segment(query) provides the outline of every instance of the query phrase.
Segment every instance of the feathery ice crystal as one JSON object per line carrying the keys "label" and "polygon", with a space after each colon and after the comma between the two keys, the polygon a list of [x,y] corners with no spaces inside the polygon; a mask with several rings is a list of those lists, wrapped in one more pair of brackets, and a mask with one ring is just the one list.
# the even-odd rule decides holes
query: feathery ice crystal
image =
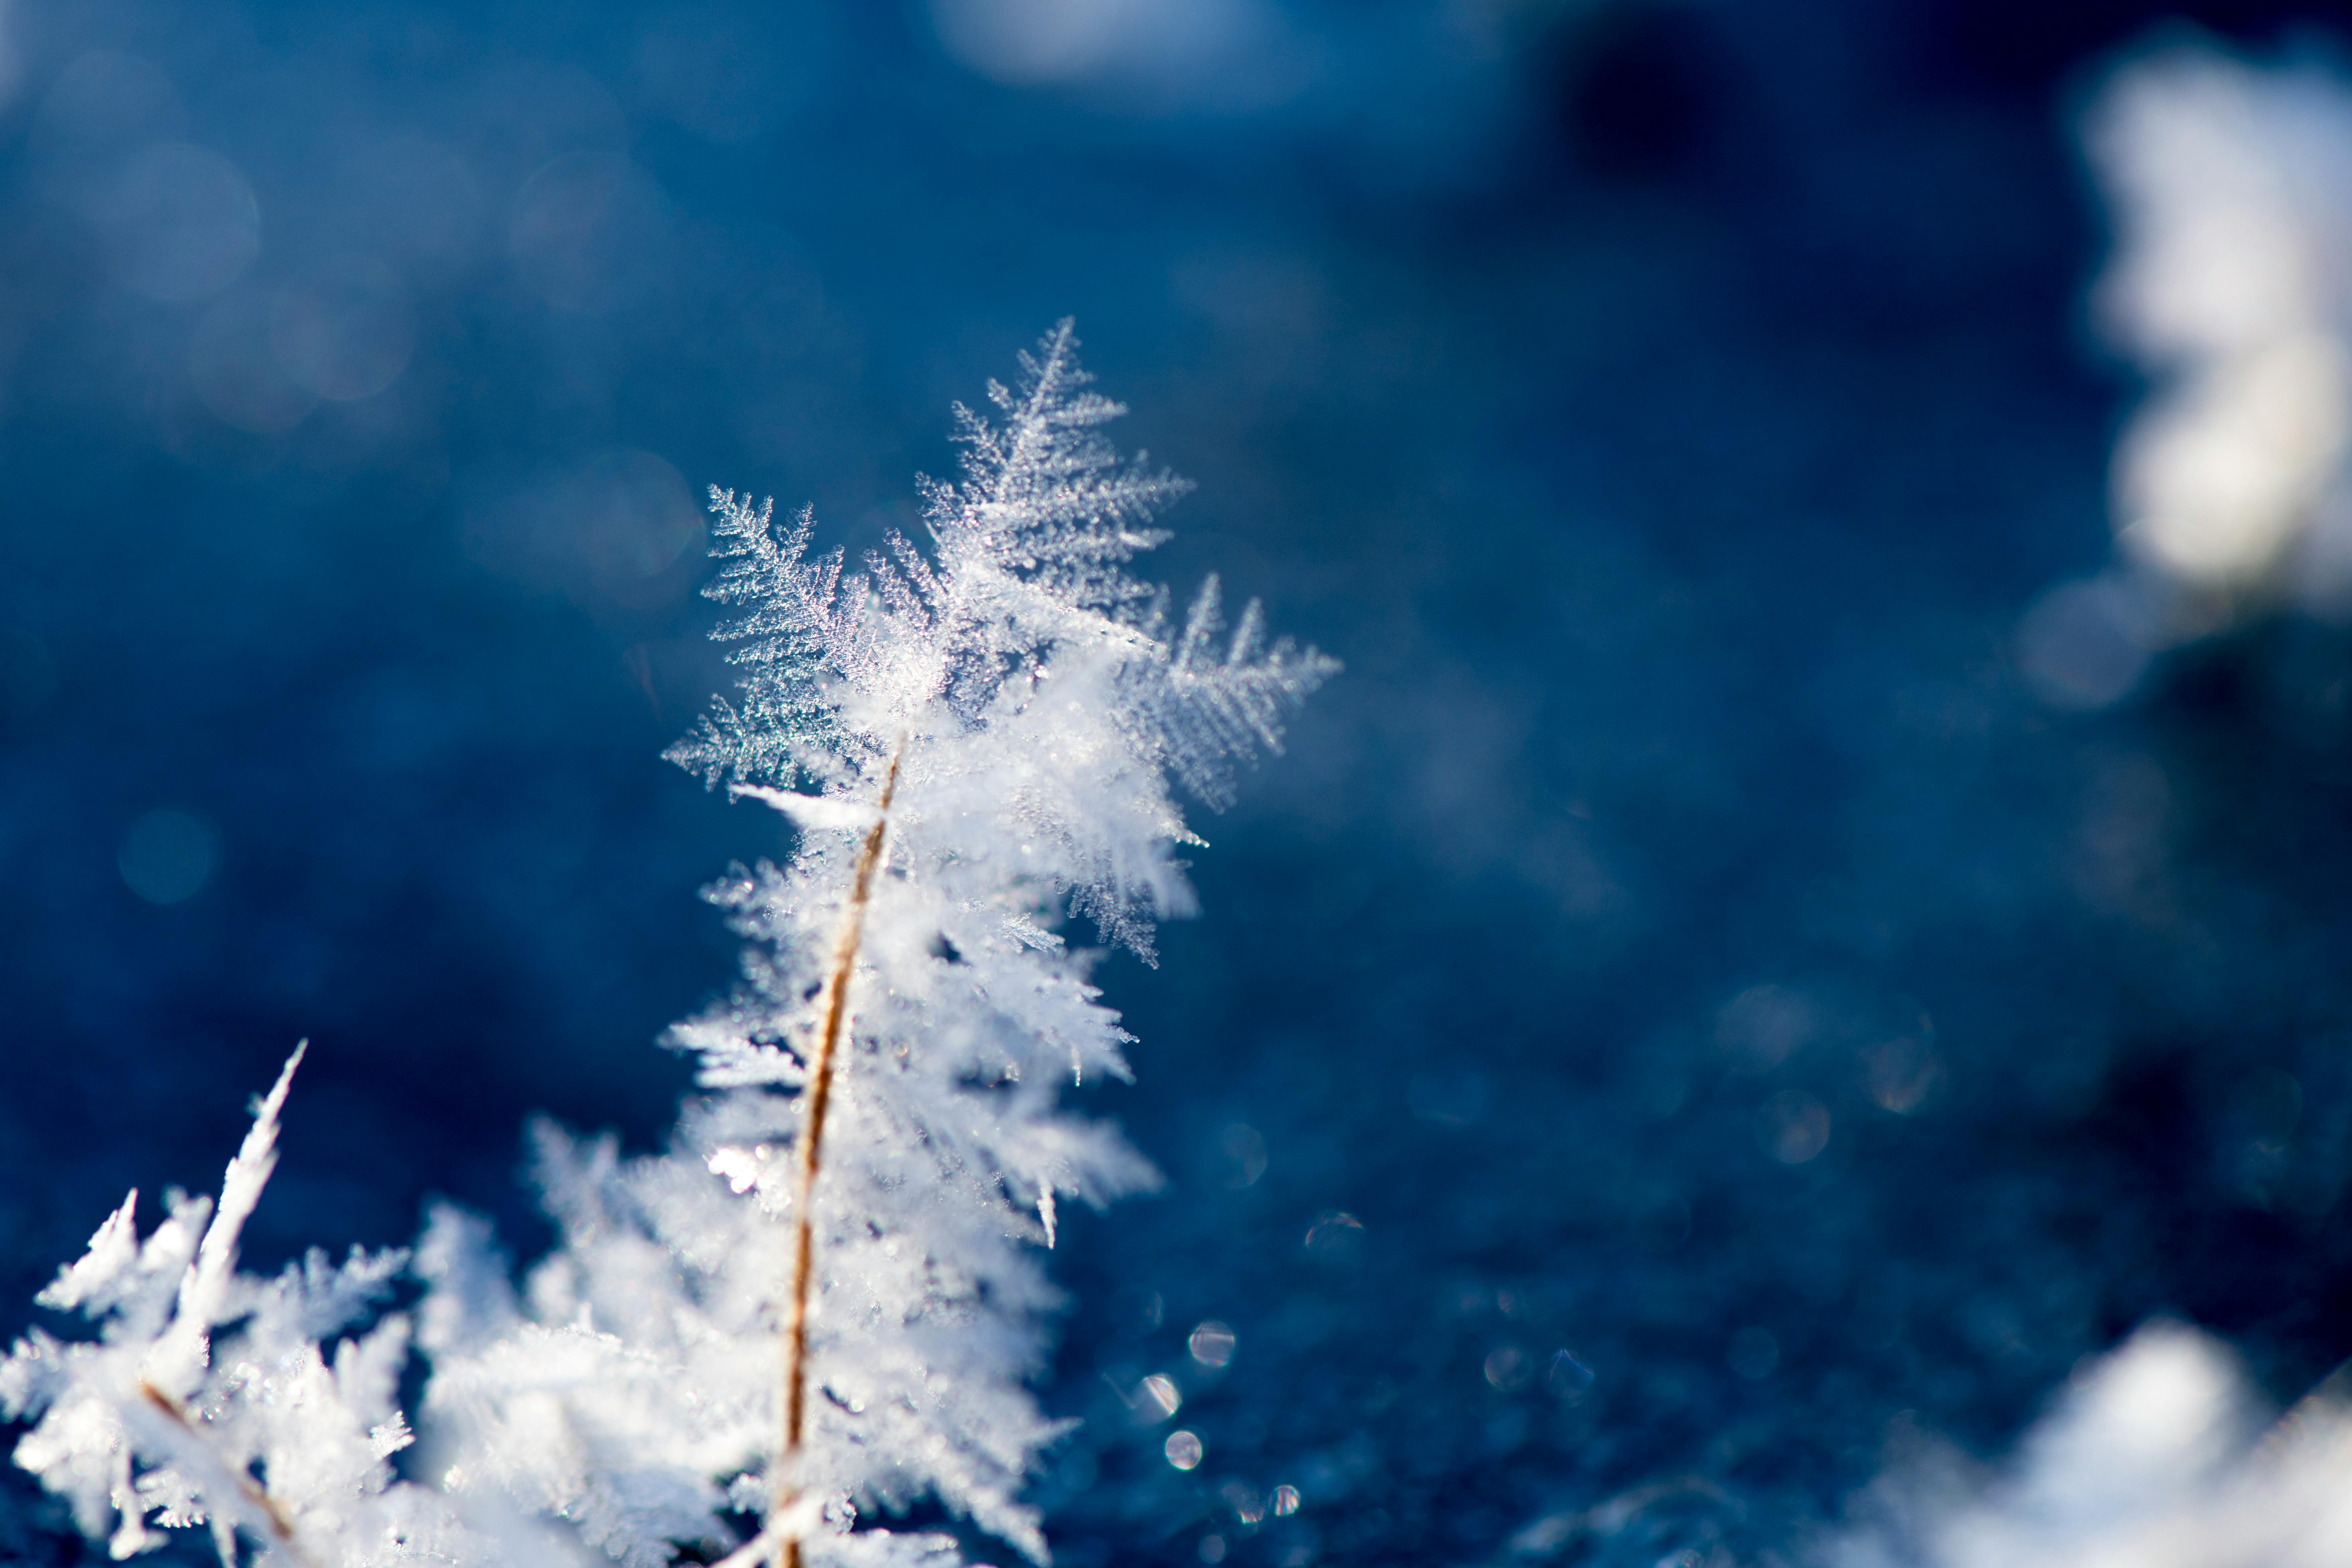
{"label": "feathery ice crystal", "polygon": [[542,1177],[564,1244],[532,1278],[527,1322],[477,1327],[457,1309],[426,1324],[438,1369],[427,1410],[464,1434],[458,1465],[564,1517],[624,1563],[660,1563],[676,1541],[714,1538],[723,1511],[764,1511],[766,1526],[741,1554],[862,1563],[932,1562],[951,1541],[850,1528],[860,1506],[897,1507],[923,1493],[1041,1563],[1045,1542],[1018,1494],[1034,1456],[1056,1435],[1024,1387],[1043,1356],[1042,1316],[1055,1301],[1032,1245],[1053,1245],[1057,1200],[1098,1204],[1156,1179],[1115,1131],[1057,1108],[1057,1084],[1125,1073],[1122,1032],[1055,925],[1069,911],[1148,958],[1153,921],[1188,906],[1174,846],[1192,842],[1168,789],[1171,772],[1213,805],[1228,799],[1234,763],[1279,742],[1278,718],[1336,668],[1316,652],[1265,644],[1255,603],[1225,637],[1213,579],[1180,626],[1125,563],[1165,537],[1149,524],[1184,482],[1118,458],[1099,427],[1124,410],[1087,388],[1066,321],[1024,360],[1020,389],[990,386],[1002,425],[958,408],[964,482],[924,484],[932,553],[900,537],[846,576],[841,552],[810,558],[811,514],[778,529],[769,507],[713,491],[720,574],[707,592],[749,611],[723,630],[746,672],[740,702],[723,702],[671,759],[790,816],[801,831],[790,863],[739,871],[711,892],[752,942],[739,992],[672,1032],[716,1093],[687,1114],[668,1157],[633,1163],[542,1133]]}
{"label": "feathery ice crystal", "polygon": [[15,1450],[17,1462],[69,1501],[85,1533],[106,1536],[118,1559],[162,1543],[148,1517],[166,1526],[209,1524],[225,1564],[236,1564],[237,1531],[304,1564],[366,1564],[415,1558],[455,1563],[490,1561],[440,1496],[393,1478],[388,1458],[412,1440],[394,1398],[407,1347],[408,1319],[393,1313],[326,1355],[323,1340],[369,1314],[405,1263],[404,1252],[355,1250],[337,1268],[318,1249],[269,1281],[236,1271],[236,1240],[275,1165],[278,1115],[303,1049],[299,1047],[257,1111],[253,1126],[226,1173],[218,1203],[171,1194],[168,1218],[142,1241],[137,1235],[135,1190],[94,1235],[87,1253],[39,1295],[39,1304],[96,1319],[100,1340],[65,1342],[36,1329],[0,1364],[0,1415],[38,1420]]}
{"label": "feathery ice crystal", "polygon": [[1038,1261],[1063,1198],[1097,1205],[1157,1179],[1116,1131],[1058,1106],[1060,1081],[1125,1076],[1123,1033],[1058,927],[1072,914],[1150,961],[1154,922],[1190,905],[1175,847],[1190,844],[1170,776],[1213,808],[1230,799],[1234,765],[1279,741],[1279,720],[1337,665],[1265,636],[1255,602],[1227,635],[1213,578],[1180,623],[1126,564],[1166,536],[1150,525],[1185,482],[1118,458],[1099,427],[1124,410],[1087,388],[1067,321],[1027,356],[1017,392],[991,384],[1001,424],[958,408],[963,482],[925,482],[929,552],[899,537],[850,575],[839,552],[810,558],[811,514],[778,529],[770,508],[714,490],[718,598],[748,609],[726,628],[746,679],[670,758],[791,817],[799,834],[788,863],[738,869],[710,892],[751,942],[736,994],[671,1031],[711,1092],[688,1106],[666,1156],[623,1163],[614,1144],[536,1128],[539,1180],[562,1240],[516,1295],[480,1220],[436,1210],[416,1253],[415,1342],[431,1361],[422,1420],[436,1489],[394,1479],[386,1458],[410,1439],[393,1399],[411,1329],[394,1313],[327,1358],[320,1341],[372,1311],[404,1259],[361,1253],[337,1270],[318,1255],[270,1283],[235,1274],[234,1241],[268,1177],[290,1061],[226,1178],[217,1215],[187,1199],[142,1244],[127,1202],[41,1300],[102,1319],[95,1343],[30,1335],[0,1367],[0,1411],[39,1419],[16,1455],[127,1556],[158,1540],[147,1524],[210,1523],[228,1568],[245,1541],[311,1568],[394,1561],[667,1564],[687,1545],[737,1563],[945,1564],[959,1556],[954,1537],[858,1526],[922,1497],[1043,1563],[1045,1542],[1020,1492],[1035,1457],[1058,1433],[1030,1395],[1055,1295]]}

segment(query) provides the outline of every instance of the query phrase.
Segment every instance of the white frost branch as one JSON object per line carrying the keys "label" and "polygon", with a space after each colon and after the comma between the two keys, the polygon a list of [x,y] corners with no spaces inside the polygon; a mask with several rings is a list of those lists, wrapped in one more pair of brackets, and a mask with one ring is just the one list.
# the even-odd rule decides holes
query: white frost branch
{"label": "white frost branch", "polygon": [[[465,1476],[562,1520],[623,1563],[659,1565],[683,1542],[728,1543],[730,1510],[766,1516],[726,1562],[948,1563],[953,1541],[870,1527],[922,1495],[1042,1563],[1045,1541],[1020,1492],[1037,1457],[1060,1431],[1031,1395],[1056,1296],[1038,1264],[1066,1197],[1097,1205],[1158,1179],[1115,1131],[1063,1106],[1063,1084],[1126,1074],[1123,1033],[1061,929],[1072,915],[1149,958],[1155,921],[1192,907],[1176,849],[1196,843],[1171,791],[1171,775],[1213,808],[1230,798],[1234,767],[1279,742],[1283,719],[1337,667],[1316,651],[1266,639],[1256,605],[1227,633],[1213,579],[1180,626],[1127,563],[1164,538],[1155,517],[1190,487],[1169,473],[1121,458],[1102,430],[1122,409],[1090,390],[1066,321],[1024,359],[1016,387],[990,386],[996,419],[958,409],[959,482],[922,481],[929,549],[895,536],[852,573],[839,552],[812,556],[814,519],[714,490],[715,597],[740,610],[722,630],[744,679],[670,758],[789,817],[800,833],[787,862],[738,870],[709,891],[750,941],[744,985],[669,1037],[698,1057],[709,1097],[684,1118],[665,1157],[624,1163],[610,1145],[542,1134],[541,1180],[564,1237],[501,1325],[483,1329],[480,1308],[427,1297],[427,1319],[470,1325],[439,1361],[427,1407]],[[477,1276],[441,1251],[433,1265],[444,1279]]]}

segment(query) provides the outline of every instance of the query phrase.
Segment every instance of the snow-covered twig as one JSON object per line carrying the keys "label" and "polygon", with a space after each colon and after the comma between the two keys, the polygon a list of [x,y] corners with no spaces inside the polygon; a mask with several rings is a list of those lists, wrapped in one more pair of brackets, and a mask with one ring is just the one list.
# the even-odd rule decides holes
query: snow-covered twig
{"label": "snow-covered twig", "polygon": [[[744,678],[671,759],[791,818],[799,841],[784,863],[738,868],[709,892],[749,940],[743,984],[669,1037],[698,1058],[707,1098],[689,1108],[664,1157],[623,1163],[612,1145],[541,1132],[541,1181],[563,1239],[529,1281],[527,1310],[455,1283],[491,1272],[436,1241],[429,1412],[468,1488],[492,1489],[633,1568],[659,1568],[683,1542],[782,1563],[937,1563],[955,1557],[952,1537],[870,1527],[923,1495],[1040,1563],[1045,1539],[1020,1493],[1037,1456],[1061,1431],[1030,1394],[1056,1296],[1037,1261],[1066,1197],[1098,1205],[1158,1179],[1115,1131],[1061,1105],[1061,1082],[1125,1076],[1124,1032],[1088,979],[1097,954],[1066,940],[1073,918],[1149,960],[1155,921],[1192,906],[1177,851],[1196,843],[1171,791],[1179,781],[1213,808],[1229,798],[1235,765],[1279,742],[1281,719],[1337,668],[1316,651],[1266,639],[1254,604],[1226,637],[1213,581],[1180,624],[1127,564],[1165,537],[1154,521],[1186,483],[1117,453],[1101,428],[1124,410],[1089,389],[1066,321],[1024,358],[1017,387],[990,386],[998,421],[959,408],[960,482],[922,481],[929,547],[895,536],[851,574],[840,552],[811,557],[815,519],[714,490],[715,597],[741,610],[721,631]],[[751,1542],[733,1542],[732,1513],[765,1514]]]}
{"label": "snow-covered twig", "polygon": [[276,1166],[279,1116],[308,1042],[290,1056],[225,1174],[217,1205],[173,1194],[170,1216],[143,1241],[137,1236],[135,1191],[94,1235],[86,1253],[39,1295],[39,1304],[91,1317],[100,1331],[96,1341],[61,1341],[36,1329],[0,1363],[0,1414],[36,1422],[16,1448],[16,1460],[71,1502],[80,1527],[124,1557],[161,1543],[151,1526],[209,1525],[226,1568],[236,1568],[239,1530],[304,1568],[342,1568],[421,1558],[445,1563],[488,1563],[488,1548],[430,1491],[394,1479],[387,1459],[411,1439],[394,1398],[409,1338],[406,1318],[393,1313],[326,1355],[321,1341],[369,1314],[406,1259],[404,1253],[355,1251],[338,1268],[317,1250],[268,1281],[237,1271],[237,1242]]}
{"label": "snow-covered twig", "polygon": [[[777,1469],[778,1487],[771,1518],[788,1520],[800,1496],[798,1475],[805,1426],[809,1294],[814,1274],[814,1202],[837,1047],[847,1009],[847,998],[904,750],[903,739],[890,759],[874,809],[876,817],[864,835],[822,1003],[823,1019],[813,1073],[803,1100],[792,1275],[785,1317],[784,1426]],[[783,1535],[778,1547],[779,1568],[800,1568],[800,1532],[805,1523]]]}

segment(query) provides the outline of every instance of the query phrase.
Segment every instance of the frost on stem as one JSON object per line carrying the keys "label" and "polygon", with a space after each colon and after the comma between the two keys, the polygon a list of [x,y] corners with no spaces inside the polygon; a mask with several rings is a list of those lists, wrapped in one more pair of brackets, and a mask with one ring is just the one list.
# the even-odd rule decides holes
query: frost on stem
{"label": "frost on stem", "polygon": [[[1045,1543],[1020,1490],[1037,1455],[1059,1432],[1029,1394],[1056,1297],[1038,1261],[1060,1197],[1098,1205],[1158,1179],[1116,1131],[1059,1105],[1061,1083],[1125,1074],[1125,1035],[1060,928],[1070,914],[1149,960],[1155,921],[1192,907],[1175,849],[1191,843],[1171,778],[1213,808],[1230,799],[1236,764],[1279,743],[1282,719],[1338,666],[1314,650],[1267,640],[1255,603],[1227,633],[1213,580],[1181,622],[1128,563],[1166,537],[1153,523],[1186,482],[1118,454],[1101,429],[1123,409],[1088,389],[1066,321],[1023,360],[1016,387],[990,386],[996,419],[957,409],[961,480],[923,482],[929,549],[897,536],[850,573],[839,550],[812,557],[813,515],[779,526],[770,505],[714,490],[715,598],[742,609],[721,631],[743,678],[670,759],[789,816],[800,833],[788,860],[736,871],[709,892],[748,940],[744,981],[724,1003],[673,1027],[670,1043],[697,1056],[709,1096],[689,1107],[665,1157],[632,1162],[544,1131],[541,1177],[563,1237],[516,1306],[437,1286],[425,1309],[437,1370],[426,1405],[469,1488],[489,1483],[537,1513],[573,1520],[591,1544],[633,1566],[735,1541],[730,1511],[763,1520],[736,1555],[858,1564],[952,1562],[952,1540],[869,1526],[924,1496],[1042,1563]],[[809,1238],[803,1364],[786,1347],[803,1230]],[[812,1128],[821,1054],[835,1051],[822,1128]],[[797,1446],[780,1405],[796,1384],[807,1394]],[[435,1247],[436,1270],[472,1279],[458,1247]]]}
{"label": "frost on stem", "polygon": [[121,1559],[162,1543],[154,1526],[209,1526],[224,1564],[235,1568],[241,1534],[268,1558],[320,1568],[409,1561],[488,1563],[485,1548],[430,1491],[394,1480],[388,1458],[411,1441],[394,1396],[408,1342],[408,1320],[395,1313],[327,1350],[329,1337],[370,1315],[405,1261],[404,1253],[357,1250],[338,1267],[317,1249],[271,1280],[237,1272],[236,1242],[275,1167],[278,1120],[304,1047],[297,1047],[226,1170],[218,1202],[171,1194],[167,1219],[142,1240],[137,1232],[135,1190],[37,1300],[56,1311],[78,1311],[99,1325],[97,1340],[60,1340],[37,1328],[0,1364],[0,1415],[34,1423],[14,1458],[72,1505],[79,1525]]}

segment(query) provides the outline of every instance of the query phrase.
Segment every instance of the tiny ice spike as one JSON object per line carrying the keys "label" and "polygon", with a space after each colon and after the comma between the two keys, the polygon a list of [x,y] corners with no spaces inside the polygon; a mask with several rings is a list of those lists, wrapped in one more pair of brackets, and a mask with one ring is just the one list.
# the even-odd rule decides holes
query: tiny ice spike
{"label": "tiny ice spike", "polygon": [[36,1329],[0,1363],[0,1415],[35,1422],[14,1458],[71,1504],[86,1534],[107,1537],[117,1559],[162,1544],[152,1526],[209,1525],[224,1564],[236,1568],[240,1532],[269,1561],[331,1568],[414,1561],[488,1564],[497,1560],[436,1493],[394,1479],[387,1458],[411,1440],[394,1396],[407,1346],[408,1321],[394,1313],[327,1353],[325,1338],[367,1316],[405,1262],[404,1253],[354,1251],[339,1268],[318,1250],[268,1281],[236,1271],[236,1242],[275,1166],[278,1120],[304,1047],[298,1047],[268,1095],[257,1105],[253,1126],[226,1173],[218,1203],[171,1194],[169,1217],[142,1241],[137,1235],[135,1191],[94,1235],[87,1253],[38,1296],[40,1305],[96,1320],[98,1341],[61,1341]]}
{"label": "tiny ice spike", "polygon": [[1180,625],[1127,563],[1166,537],[1150,524],[1186,482],[1118,456],[1100,428],[1124,410],[1088,389],[1066,321],[1023,359],[1018,388],[989,387],[1002,422],[957,408],[962,481],[923,481],[929,550],[898,536],[850,574],[839,551],[811,558],[812,514],[778,528],[771,506],[713,490],[719,575],[706,592],[745,611],[722,629],[744,679],[670,759],[793,820],[798,847],[785,864],[737,869],[709,893],[749,940],[743,984],[722,1004],[672,1028],[711,1093],[688,1109],[666,1156],[635,1161],[542,1128],[540,1177],[562,1238],[514,1305],[476,1226],[444,1215],[421,1249],[423,1343],[436,1363],[425,1406],[457,1490],[499,1493],[635,1568],[735,1543],[729,1513],[763,1520],[729,1561],[873,1564],[955,1562],[953,1537],[889,1531],[861,1521],[925,1496],[1042,1564],[1046,1544],[1020,1491],[1039,1453],[1059,1432],[1029,1394],[1056,1295],[1039,1264],[1063,1197],[1097,1205],[1158,1180],[1115,1131],[1057,1106],[1061,1080],[1126,1076],[1125,1035],[1058,928],[1073,914],[1149,961],[1155,921],[1192,907],[1175,849],[1191,844],[1170,777],[1213,809],[1231,799],[1234,765],[1279,742],[1282,717],[1339,667],[1315,650],[1265,641],[1255,603],[1226,634],[1213,579]]}

